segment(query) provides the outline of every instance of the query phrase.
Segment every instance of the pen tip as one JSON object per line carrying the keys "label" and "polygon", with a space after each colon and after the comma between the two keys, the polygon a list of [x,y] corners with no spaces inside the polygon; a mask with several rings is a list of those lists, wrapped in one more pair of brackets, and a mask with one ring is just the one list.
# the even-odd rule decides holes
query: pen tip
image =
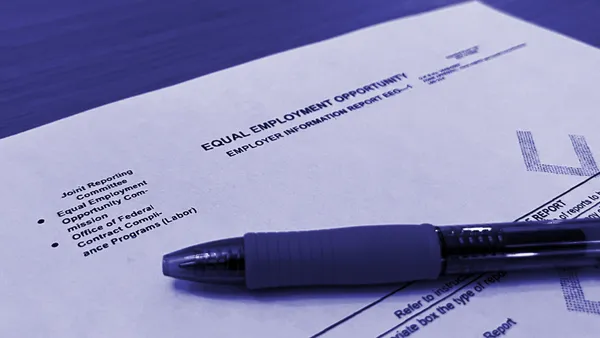
{"label": "pen tip", "polygon": [[168,259],[164,256],[163,255],[162,262],[162,272],[164,276],[171,277],[168,261]]}
{"label": "pen tip", "polygon": [[185,280],[209,283],[243,283],[245,279],[245,265],[243,243],[242,238],[233,238],[200,244],[189,247],[167,254],[162,257],[162,272],[164,276]]}

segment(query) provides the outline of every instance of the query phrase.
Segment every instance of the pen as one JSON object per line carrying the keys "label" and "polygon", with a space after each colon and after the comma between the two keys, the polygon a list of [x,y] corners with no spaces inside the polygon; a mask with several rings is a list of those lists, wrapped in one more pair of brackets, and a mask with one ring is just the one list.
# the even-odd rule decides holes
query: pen
{"label": "pen", "polygon": [[586,219],[437,226],[430,224],[398,225],[373,225],[302,231],[247,233],[241,237],[224,239],[195,245],[163,255],[162,265],[163,275],[178,279],[205,283],[245,285],[248,289],[313,286],[374,285],[436,279],[448,275],[553,268],[569,268],[596,266],[600,257],[600,220]]}

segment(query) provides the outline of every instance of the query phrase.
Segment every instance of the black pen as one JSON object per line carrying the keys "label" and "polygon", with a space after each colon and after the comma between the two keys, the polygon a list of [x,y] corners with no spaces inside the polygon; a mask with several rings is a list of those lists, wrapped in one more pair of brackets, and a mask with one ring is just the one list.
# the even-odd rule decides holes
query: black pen
{"label": "black pen", "polygon": [[164,255],[162,263],[163,275],[175,278],[204,283],[228,284],[232,283],[244,285],[250,289],[311,286],[373,285],[437,279],[441,276],[476,273],[538,269],[597,266],[600,255],[600,220],[579,219],[547,221],[437,226],[429,224],[403,225],[372,225],[305,231],[248,233],[241,237],[225,239],[192,246]]}

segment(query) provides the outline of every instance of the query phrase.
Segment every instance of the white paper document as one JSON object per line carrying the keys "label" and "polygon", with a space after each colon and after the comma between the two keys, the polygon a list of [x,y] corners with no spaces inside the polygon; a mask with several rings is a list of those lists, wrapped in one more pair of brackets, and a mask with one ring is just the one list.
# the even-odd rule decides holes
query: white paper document
{"label": "white paper document", "polygon": [[469,3],[382,24],[244,64],[181,84],[103,106],[0,141],[0,239],[0,305],[0,338],[210,337],[457,337],[597,337],[600,333],[600,269],[459,276],[404,285],[357,288],[293,289],[253,292],[232,286],[217,287],[172,280],[162,275],[161,255],[193,244],[242,235],[247,232],[330,228],[359,225],[424,223],[449,224],[600,216],[600,178],[596,178],[600,156],[598,89],[600,50],[506,15],[478,3]]}

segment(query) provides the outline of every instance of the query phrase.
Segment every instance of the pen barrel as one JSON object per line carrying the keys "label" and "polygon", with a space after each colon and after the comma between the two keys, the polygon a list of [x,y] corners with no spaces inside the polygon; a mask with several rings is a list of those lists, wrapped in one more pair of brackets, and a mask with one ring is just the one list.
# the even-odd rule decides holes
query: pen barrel
{"label": "pen barrel", "polygon": [[556,268],[570,268],[598,266],[600,257],[600,222],[593,220],[567,220],[563,221],[507,223],[501,223],[489,225],[447,226],[435,228],[441,242],[443,261],[443,275],[453,274],[476,273],[495,271],[507,271]]}
{"label": "pen barrel", "polygon": [[432,225],[378,225],[376,226],[362,226],[309,231],[285,232],[249,233],[244,236],[246,275],[246,286],[251,289],[300,286],[359,285],[395,283],[423,279],[437,279],[441,271],[441,261],[439,240]]}

